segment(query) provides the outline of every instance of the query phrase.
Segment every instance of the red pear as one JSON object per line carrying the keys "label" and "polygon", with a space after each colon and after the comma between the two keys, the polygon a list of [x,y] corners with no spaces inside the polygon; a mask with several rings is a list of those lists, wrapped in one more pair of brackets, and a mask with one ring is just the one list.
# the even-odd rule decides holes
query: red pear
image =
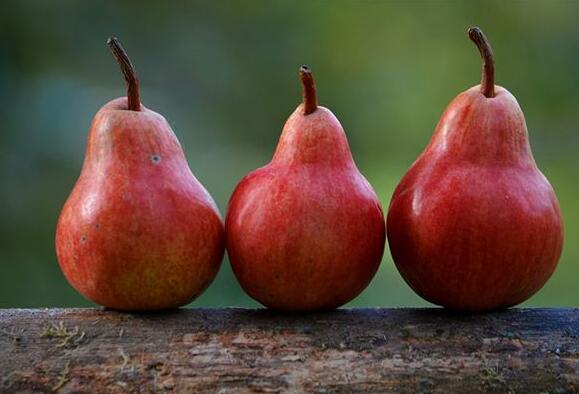
{"label": "red pear", "polygon": [[272,161],[267,165],[247,175],[236,188],[230,200],[226,220],[227,249],[233,270],[242,287],[251,297],[270,308],[291,311],[305,311],[333,309],[353,299],[368,285],[380,264],[385,242],[385,223],[380,203],[371,186],[361,174],[354,163],[344,131],[335,116],[326,108],[318,107],[313,79],[309,69],[304,66],[299,70],[304,90],[304,101],[287,120]]}
{"label": "red pear", "polygon": [[218,272],[224,251],[224,228],[217,208],[211,197],[190,171],[183,151],[177,138],[164,117],[146,108],[140,102],[137,78],[132,65],[117,40],[111,37],[108,43],[120,65],[128,85],[128,96],[113,100],[100,109],[93,121],[89,134],[85,158],[81,174],[60,215],[56,235],[56,251],[61,268],[71,285],[85,297],[103,306],[121,310],[154,310],[177,307],[186,304],[202,293]]}
{"label": "red pear", "polygon": [[487,311],[516,305],[526,300],[543,286],[554,271],[562,250],[563,230],[559,205],[552,187],[536,165],[529,144],[525,118],[515,98],[505,89],[494,84],[494,62],[491,47],[479,28],[469,28],[469,36],[479,49],[483,62],[482,83],[457,96],[445,110],[427,147],[410,168],[394,192],[388,213],[387,226],[388,241],[394,262],[405,280],[420,296],[433,303],[460,311]]}

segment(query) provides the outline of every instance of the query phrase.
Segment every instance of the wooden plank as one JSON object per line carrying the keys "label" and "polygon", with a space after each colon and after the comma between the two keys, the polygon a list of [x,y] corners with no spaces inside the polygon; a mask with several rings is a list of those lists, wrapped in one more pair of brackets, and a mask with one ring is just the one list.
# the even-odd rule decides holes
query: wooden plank
{"label": "wooden plank", "polygon": [[564,393],[579,391],[579,309],[516,309],[490,314],[469,316],[452,314],[439,309],[357,309],[305,315],[282,315],[264,310],[220,309],[182,309],[164,313],[146,314],[127,314],[95,309],[0,310],[0,362],[1,392],[201,392],[390,392],[403,393],[426,392],[470,392]]}

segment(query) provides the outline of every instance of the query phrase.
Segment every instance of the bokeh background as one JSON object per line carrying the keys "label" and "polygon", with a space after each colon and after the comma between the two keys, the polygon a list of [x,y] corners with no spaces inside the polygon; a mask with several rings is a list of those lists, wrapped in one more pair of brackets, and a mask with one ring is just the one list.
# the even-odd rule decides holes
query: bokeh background
{"label": "bokeh background", "polygon": [[[497,69],[497,82],[515,94],[525,113],[536,160],[558,193],[565,221],[567,239],[558,269],[543,290],[526,303],[533,306],[579,306],[579,160],[579,2],[565,1],[406,2],[366,1],[215,1],[161,2],[123,1],[2,1],[0,28],[0,307],[81,306],[91,305],[68,285],[57,264],[53,243],[57,216],[79,173],[84,153],[86,136],[93,115],[108,100],[126,94],[122,77],[104,42],[109,35],[116,35],[128,51],[140,77],[143,103],[169,119],[186,152],[192,170],[213,195],[223,215],[233,186],[248,172],[269,162],[285,120],[299,103],[301,92],[297,77],[298,65],[308,63],[315,73],[320,103],[332,109],[345,127],[357,165],[374,186],[386,211],[394,186],[426,144],[445,106],[456,94],[478,83],[480,76],[480,57],[465,33],[468,25],[481,25],[494,47]],[[381,269],[368,289],[349,306],[413,306],[426,304],[407,287],[398,274],[386,249]],[[256,306],[241,290],[226,259],[216,281],[192,306]]]}

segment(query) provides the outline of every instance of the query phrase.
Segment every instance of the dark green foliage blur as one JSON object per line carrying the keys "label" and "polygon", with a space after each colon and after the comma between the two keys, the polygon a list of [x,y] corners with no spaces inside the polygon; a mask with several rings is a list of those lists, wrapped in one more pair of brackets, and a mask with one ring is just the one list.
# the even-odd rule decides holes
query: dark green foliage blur
{"label": "dark green foliage blur", "polygon": [[[57,264],[53,242],[57,216],[79,173],[84,153],[86,136],[93,115],[106,102],[125,93],[123,78],[105,43],[108,35],[118,36],[131,57],[141,80],[142,103],[169,119],[186,152],[192,170],[216,200],[224,216],[230,192],[243,175],[269,161],[286,118],[299,103],[301,92],[296,73],[301,63],[311,65],[317,82],[320,103],[333,111],[345,127],[357,165],[375,187],[386,212],[391,194],[401,176],[427,143],[443,109],[456,94],[480,82],[480,56],[465,34],[468,25],[480,25],[494,46],[498,83],[513,92],[524,110],[536,161],[553,185],[559,197],[565,221],[566,241],[558,270],[543,290],[526,304],[537,306],[579,306],[579,23],[579,2],[564,1],[426,2],[344,1],[254,1],[244,0],[191,2],[87,1],[38,1],[2,1],[0,14],[0,307],[81,306],[90,305],[68,285]],[[406,306],[427,305],[409,289],[398,274],[386,249],[382,267],[369,288],[351,306]],[[256,306],[239,288],[225,259],[219,277],[193,306]]]}

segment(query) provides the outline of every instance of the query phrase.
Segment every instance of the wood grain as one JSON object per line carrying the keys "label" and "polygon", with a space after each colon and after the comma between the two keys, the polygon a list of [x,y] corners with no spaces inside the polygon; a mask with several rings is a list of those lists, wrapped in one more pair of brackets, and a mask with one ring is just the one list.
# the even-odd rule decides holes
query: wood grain
{"label": "wood grain", "polygon": [[305,315],[282,315],[264,310],[220,309],[182,309],[158,314],[127,314],[95,309],[0,310],[0,348],[1,392],[89,392],[93,393],[162,392],[382,392],[408,393],[423,392],[446,393],[457,392],[570,393],[579,391],[579,309],[516,309],[490,314],[469,316],[452,314],[439,309],[357,309]]}

